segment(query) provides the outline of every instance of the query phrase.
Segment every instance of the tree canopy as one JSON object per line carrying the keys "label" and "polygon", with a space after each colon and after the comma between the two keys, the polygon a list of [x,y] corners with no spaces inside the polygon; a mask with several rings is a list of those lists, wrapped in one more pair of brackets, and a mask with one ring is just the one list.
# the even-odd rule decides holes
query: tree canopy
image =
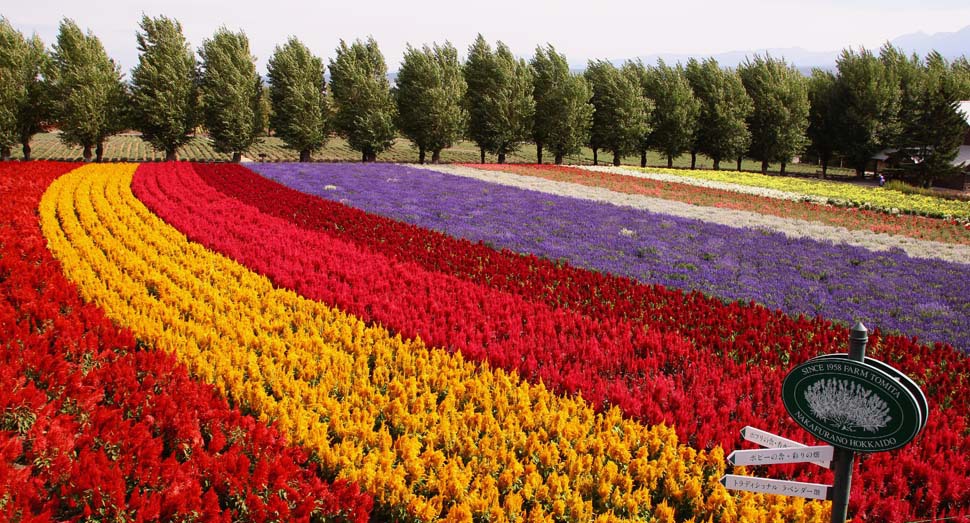
{"label": "tree canopy", "polygon": [[136,36],[140,59],[131,74],[131,90],[132,120],[134,127],[142,133],[142,138],[157,149],[166,153],[166,160],[178,160],[178,148],[190,141],[190,136],[199,121],[198,106],[199,100],[198,83],[196,79],[196,61],[192,50],[183,34],[181,25],[178,21],[162,16],[155,19],[143,16],[140,25],[141,30]]}
{"label": "tree canopy", "polygon": [[796,155],[800,154],[808,143],[805,134],[808,123],[809,104],[806,81],[797,70],[783,60],[765,56],[756,55],[753,60],[747,59],[739,68],[739,74],[746,91],[753,103],[753,111],[748,119],[748,127],[751,134],[750,156],[762,162],[762,172],[766,172],[769,162],[781,162],[782,167]]}
{"label": "tree canopy", "polygon": [[234,33],[225,28],[219,28],[212,38],[204,41],[199,52],[202,59],[201,68],[201,89],[204,120],[215,150],[222,153],[231,153],[234,161],[239,161],[243,152],[256,143],[261,129],[259,110],[261,91],[261,81],[255,70],[255,58],[250,54],[248,37],[242,32]]}
{"label": "tree canopy", "polygon": [[61,22],[56,43],[53,47],[50,84],[53,115],[61,131],[60,138],[65,144],[82,146],[84,160],[91,160],[93,148],[97,148],[97,161],[102,160],[103,144],[106,138],[123,130],[126,122],[127,94],[118,65],[108,57],[99,39],[90,32],[86,34],[69,18]]}
{"label": "tree canopy", "polygon": [[464,71],[467,87],[465,102],[469,115],[469,136],[480,146],[484,162],[484,152],[498,154],[498,163],[504,163],[507,154],[516,151],[520,145],[531,137],[535,107],[533,96],[533,76],[530,66],[522,59],[516,60],[511,51],[504,43],[498,42],[494,54],[482,35],[478,36],[470,48]]}
{"label": "tree canopy", "polygon": [[592,92],[591,102],[595,109],[590,134],[589,144],[594,151],[595,160],[597,148],[613,152],[613,165],[619,165],[621,157],[636,151],[642,137],[648,136],[651,130],[650,119],[653,108],[652,102],[644,96],[640,87],[628,75],[624,74],[608,61],[589,61],[585,76],[590,85]]}
{"label": "tree canopy", "polygon": [[25,159],[30,157],[29,141],[32,136],[41,130],[42,125],[49,113],[48,99],[42,75],[44,70],[49,67],[49,58],[40,39],[35,35],[28,40],[19,31],[15,30],[6,18],[0,16],[0,159],[9,160],[11,147],[19,143],[23,144]]}
{"label": "tree canopy", "polygon": [[643,86],[645,96],[653,101],[654,107],[651,116],[651,131],[649,141],[653,148],[667,156],[668,168],[672,166],[673,158],[689,150],[692,145],[700,111],[700,103],[694,94],[681,66],[671,67],[659,59],[657,65],[648,69]]}
{"label": "tree canopy", "polygon": [[270,125],[289,148],[299,151],[301,161],[309,161],[312,153],[325,145],[329,137],[328,102],[326,96],[323,60],[313,54],[301,41],[293,36],[282,46],[277,46],[268,62],[269,98],[272,108],[270,115]]}
{"label": "tree canopy", "polygon": [[397,107],[397,125],[403,135],[419,149],[419,161],[424,164],[427,150],[432,152],[432,163],[440,161],[440,152],[460,140],[465,129],[466,115],[463,103],[467,87],[456,48],[447,41],[444,45],[424,46],[419,50],[408,45],[397,77],[394,95]]}
{"label": "tree canopy", "polygon": [[590,102],[592,93],[584,77],[570,73],[565,56],[557,52],[551,44],[544,47],[538,46],[530,64],[534,74],[533,97],[536,105],[533,126],[533,139],[537,148],[537,163],[542,163],[542,147],[547,147],[554,153],[555,164],[561,164],[565,155],[576,153],[587,141],[592,122],[593,106]]}
{"label": "tree canopy", "polygon": [[898,117],[900,102],[900,90],[898,82],[891,69],[870,51],[863,49],[857,52],[846,48],[837,61],[838,75],[838,95],[841,105],[838,139],[841,151],[860,176],[864,174],[865,169],[873,155],[895,140],[900,131]]}
{"label": "tree canopy", "polygon": [[341,39],[334,58],[330,60],[331,88],[335,111],[334,122],[336,129],[348,142],[351,148],[361,152],[363,161],[375,161],[377,155],[392,146],[396,134],[395,121],[395,104],[390,91],[385,62],[377,43],[372,37],[364,42],[357,40],[349,46]]}
{"label": "tree canopy", "polygon": [[746,152],[750,144],[751,136],[746,123],[753,110],[753,104],[736,72],[722,69],[712,57],[699,62],[691,58],[685,69],[685,75],[695,95],[700,103],[700,110],[692,149],[707,155],[712,159],[714,169],[719,169],[721,160],[737,158]]}

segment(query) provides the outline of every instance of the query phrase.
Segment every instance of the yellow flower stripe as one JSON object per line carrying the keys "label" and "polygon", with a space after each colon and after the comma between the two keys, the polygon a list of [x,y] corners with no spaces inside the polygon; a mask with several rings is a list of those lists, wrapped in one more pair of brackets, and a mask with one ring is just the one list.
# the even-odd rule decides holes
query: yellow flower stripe
{"label": "yellow flower stripe", "polygon": [[46,192],[40,206],[41,224],[52,251],[86,299],[99,304],[113,320],[133,331],[141,339],[176,354],[198,377],[218,387],[236,405],[276,424],[284,434],[314,452],[326,470],[363,485],[392,517],[415,520],[492,521],[687,521],[827,521],[828,504],[781,497],[729,493],[717,482],[725,467],[721,448],[706,453],[678,444],[674,430],[663,426],[646,427],[624,418],[616,408],[597,415],[582,399],[558,397],[507,372],[473,364],[442,350],[426,348],[420,340],[406,340],[287,290],[274,289],[270,281],[225,257],[206,250],[157,218],[131,194],[130,183],[136,164],[88,165],[59,178]]}
{"label": "yellow flower stripe", "polygon": [[846,183],[776,176],[767,176],[754,173],[731,171],[695,170],[687,171],[678,169],[623,167],[632,170],[675,175],[688,178],[730,183],[747,186],[773,189],[827,198],[830,204],[879,210],[885,212],[896,212],[957,220],[964,223],[970,222],[970,203],[916,194],[909,194],[885,188],[866,187],[856,186]]}

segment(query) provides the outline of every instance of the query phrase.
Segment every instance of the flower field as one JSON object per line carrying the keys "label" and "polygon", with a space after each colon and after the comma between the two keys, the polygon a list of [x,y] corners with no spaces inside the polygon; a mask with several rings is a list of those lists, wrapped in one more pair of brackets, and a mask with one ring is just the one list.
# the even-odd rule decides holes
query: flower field
{"label": "flower field", "polygon": [[329,518],[340,521],[368,521],[372,499],[344,481],[329,485],[321,480],[305,451],[288,446],[278,432],[228,406],[212,387],[197,382],[167,353],[142,350],[130,331],[116,328],[99,308],[82,302],[74,285],[67,281],[48,250],[35,216],[39,201],[50,181],[80,165],[36,162],[28,164],[0,163],[0,193],[5,203],[0,212],[0,324],[3,332],[0,371],[0,518],[4,521],[176,521],[200,518],[209,521],[308,521]]}
{"label": "flower field", "polygon": [[744,229],[610,205],[553,193],[525,190],[480,179],[392,165],[320,165],[297,167],[285,164],[265,164],[255,167],[262,174],[294,188],[412,224],[521,253],[529,253],[591,269],[671,287],[700,291],[727,301],[754,301],[790,314],[819,315],[849,323],[857,319],[872,327],[915,335],[933,342],[942,340],[967,351],[970,345],[970,264],[911,258],[899,251],[877,252],[845,244],[795,238],[753,227]]}
{"label": "flower field", "polygon": [[759,189],[753,186],[722,183],[702,184],[704,180],[683,175],[681,169],[675,174],[649,172],[636,177],[630,174],[636,171],[618,169],[589,171],[590,169],[565,166],[505,164],[468,164],[472,168],[497,170],[558,181],[601,187],[625,193],[645,195],[708,207],[735,209],[823,223],[858,231],[868,231],[946,243],[970,245],[970,225],[957,222],[909,214],[894,214],[857,208],[826,205],[825,198],[817,197],[818,202],[812,201],[808,194]]}
{"label": "flower field", "polygon": [[966,202],[945,200],[917,194],[909,194],[884,188],[872,187],[862,187],[815,180],[768,176],[756,173],[706,170],[687,170],[627,167],[620,169],[609,167],[586,167],[591,170],[625,173],[638,172],[648,175],[652,173],[660,173],[682,177],[687,184],[692,178],[757,188],[763,188],[802,194],[811,199],[821,198],[830,203],[867,209],[875,209],[886,213],[898,212],[958,221],[967,224],[970,220],[970,207]]}
{"label": "flower field", "polygon": [[[829,503],[726,491],[716,479],[728,472],[831,483],[831,472],[802,465],[732,470],[723,460],[727,450],[743,447],[738,430],[748,424],[806,442],[812,439],[787,418],[778,396],[781,380],[792,366],[820,354],[844,351],[848,332],[841,322],[860,317],[880,328],[870,334],[870,355],[892,363],[923,385],[932,408],[927,428],[913,444],[894,452],[859,456],[850,511],[858,521],[902,522],[923,518],[970,517],[970,399],[966,337],[967,289],[953,284],[970,270],[965,264],[782,236],[763,229],[740,229],[396,165],[255,165],[260,174],[229,164],[154,163],[137,165],[9,164],[0,167],[0,189],[19,199],[1,223],[0,289],[19,343],[6,343],[3,363],[5,398],[0,488],[0,509],[17,521],[80,519],[177,519],[190,512],[203,519],[458,521],[828,521]],[[54,474],[44,459],[84,456],[100,456],[84,469],[115,478],[113,490]],[[792,289],[818,270],[816,309],[802,311],[772,302],[799,303]],[[30,352],[62,367],[63,388],[40,382]],[[906,307],[929,300],[940,305],[930,313],[864,316],[869,307]],[[76,438],[75,452],[37,451],[53,432]],[[872,295],[874,300],[841,307],[841,300]],[[636,185],[603,177],[619,192]],[[782,282],[756,295],[766,276]],[[842,277],[848,269],[864,275],[862,284]],[[920,289],[915,274],[940,286]],[[744,288],[747,295],[724,295],[732,287]],[[46,271],[26,270],[35,258]],[[16,489],[24,477],[38,487]],[[671,238],[690,234],[694,246]]]}

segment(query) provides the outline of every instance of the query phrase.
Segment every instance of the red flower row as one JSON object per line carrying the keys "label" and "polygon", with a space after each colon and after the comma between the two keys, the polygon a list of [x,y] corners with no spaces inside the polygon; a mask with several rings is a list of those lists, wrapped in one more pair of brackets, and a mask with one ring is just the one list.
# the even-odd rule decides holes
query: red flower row
{"label": "red flower row", "polygon": [[7,521],[152,520],[199,519],[209,521],[305,521],[322,518],[362,522],[368,520],[373,501],[353,484],[324,482],[304,451],[287,445],[279,433],[229,407],[212,387],[194,382],[170,354],[142,350],[130,333],[113,326],[96,306],[84,303],[48,251],[34,213],[45,187],[76,164],[34,162],[0,164],[0,307],[3,344],[0,351],[0,519]]}
{"label": "red flower row", "polygon": [[839,207],[804,201],[785,200],[719,189],[706,188],[684,183],[667,182],[608,172],[594,172],[574,167],[549,165],[492,164],[467,164],[478,169],[494,170],[595,187],[600,187],[628,194],[636,194],[706,206],[748,211],[788,218],[819,222],[852,230],[869,230],[875,232],[941,242],[970,245],[970,227],[957,221],[903,214],[897,215],[851,207]]}
{"label": "red flower row", "polygon": [[[848,332],[824,321],[792,318],[753,305],[725,304],[694,293],[688,295],[475,245],[295,192],[232,165],[200,165],[195,167],[207,183],[238,200],[224,198],[189,173],[141,168],[132,188],[153,210],[194,239],[272,278],[275,282],[411,336],[418,335],[431,344],[460,350],[468,357],[513,370],[562,392],[579,393],[593,404],[617,404],[629,415],[650,423],[671,422],[684,440],[701,447],[719,444],[729,449],[739,444],[738,429],[747,423],[804,440],[806,436],[789,421],[777,396],[783,376],[791,364],[843,346]],[[965,474],[970,438],[964,437],[966,399],[960,375],[967,370],[966,359],[947,346],[933,351],[904,338],[881,338],[875,333],[873,351],[923,379],[928,389],[933,383],[931,423],[917,443],[895,453],[871,456],[856,483],[857,514],[893,520],[906,514],[949,514],[970,512],[970,495],[950,485],[970,486]],[[950,362],[921,369],[915,358],[932,356]],[[823,480],[827,477],[805,469],[787,468],[789,474]],[[887,499],[907,498],[912,510],[902,513]],[[912,477],[900,481],[899,467],[912,471]],[[914,480],[927,487],[915,493],[908,482]],[[863,498],[862,491],[882,492],[884,496]]]}

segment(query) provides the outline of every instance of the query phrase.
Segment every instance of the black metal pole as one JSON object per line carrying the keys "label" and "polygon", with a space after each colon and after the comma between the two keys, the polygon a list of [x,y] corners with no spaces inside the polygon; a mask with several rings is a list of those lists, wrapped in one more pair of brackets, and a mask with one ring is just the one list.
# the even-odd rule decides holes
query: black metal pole
{"label": "black metal pole", "polygon": [[[848,506],[855,452],[847,449],[836,447],[834,457],[834,477],[832,503],[831,523],[845,523],[848,513]],[[868,337],[868,332],[866,328],[860,321],[850,330],[850,343],[848,356],[850,360],[864,362]]]}

